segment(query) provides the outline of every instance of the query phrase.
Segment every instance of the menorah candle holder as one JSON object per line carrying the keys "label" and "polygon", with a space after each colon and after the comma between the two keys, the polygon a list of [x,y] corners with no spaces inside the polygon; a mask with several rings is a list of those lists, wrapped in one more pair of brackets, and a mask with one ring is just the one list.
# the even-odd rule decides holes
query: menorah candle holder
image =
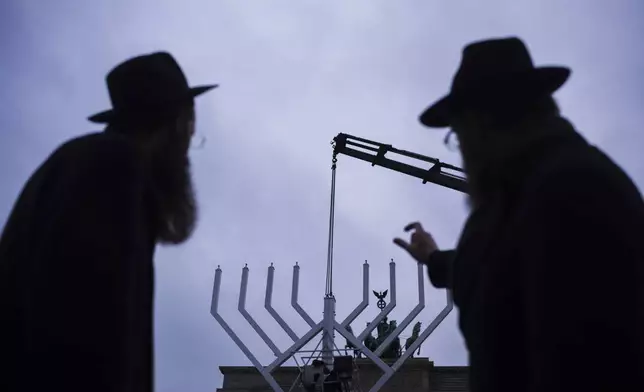
{"label": "menorah candle holder", "polygon": [[366,261],[363,265],[363,299],[341,323],[336,320],[335,311],[336,300],[332,294],[327,293],[324,297],[324,311],[322,320],[315,322],[298,302],[299,277],[300,267],[297,263],[293,266],[291,305],[295,310],[311,328],[303,335],[299,337],[272,306],[272,294],[275,267],[271,264],[268,268],[265,301],[265,308],[292,340],[293,344],[282,352],[248,312],[245,307],[249,273],[248,265],[243,267],[242,272],[238,309],[241,314],[277,357],[269,365],[263,365],[243,342],[218,312],[218,305],[222,274],[221,267],[216,268],[211,308],[211,314],[265,379],[274,391],[284,392],[271,373],[292,357],[319,334],[322,333],[322,357],[327,366],[332,366],[335,343],[334,336],[336,331],[364,355],[375,363],[384,372],[378,381],[371,387],[370,392],[377,392],[395,374],[454,308],[450,290],[446,290],[446,305],[408,348],[390,365],[384,362],[380,357],[387,348],[420,313],[425,306],[424,278],[423,267],[420,263],[417,268],[418,282],[418,303],[388,337],[380,344],[376,350],[372,351],[363,344],[364,339],[392,312],[396,305],[396,266],[393,260],[389,263],[391,300],[357,337],[346,328],[369,306],[369,265]]}

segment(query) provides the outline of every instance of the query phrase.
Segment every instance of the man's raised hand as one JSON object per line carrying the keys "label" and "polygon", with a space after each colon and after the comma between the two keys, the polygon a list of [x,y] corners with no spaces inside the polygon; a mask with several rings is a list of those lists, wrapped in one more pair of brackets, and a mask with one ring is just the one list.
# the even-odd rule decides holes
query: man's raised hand
{"label": "man's raised hand", "polygon": [[410,241],[408,242],[400,238],[395,238],[393,242],[408,252],[417,262],[425,264],[428,263],[430,255],[435,251],[439,249],[438,248],[431,234],[425,231],[419,222],[415,222],[407,225],[404,229],[405,232],[412,231]]}

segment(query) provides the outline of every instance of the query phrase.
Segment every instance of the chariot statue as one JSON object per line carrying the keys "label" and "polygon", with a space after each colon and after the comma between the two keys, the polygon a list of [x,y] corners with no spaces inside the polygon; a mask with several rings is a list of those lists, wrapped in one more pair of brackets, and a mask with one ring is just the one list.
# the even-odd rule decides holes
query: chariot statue
{"label": "chariot statue", "polygon": [[[384,317],[378,324],[376,329],[377,333],[377,337],[375,337],[370,333],[364,338],[363,345],[371,351],[376,351],[380,346],[397,327],[397,321],[395,320],[388,321],[387,317]],[[402,353],[400,340],[397,336],[391,342],[388,347],[384,349],[380,357],[384,359],[396,359],[400,357]],[[374,295],[378,298],[377,306],[381,309],[385,308],[387,304],[385,300],[388,290],[381,292],[373,291]],[[355,347],[352,343],[347,340],[345,347],[345,349],[354,349],[354,357],[361,357],[362,353],[358,350]],[[353,331],[349,325],[346,330]],[[367,323],[368,328],[371,323]]]}

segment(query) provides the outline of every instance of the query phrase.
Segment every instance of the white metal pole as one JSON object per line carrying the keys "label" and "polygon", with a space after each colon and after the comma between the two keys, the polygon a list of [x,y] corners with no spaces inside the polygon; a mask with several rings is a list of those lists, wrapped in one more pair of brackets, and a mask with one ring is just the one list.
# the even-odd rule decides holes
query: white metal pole
{"label": "white metal pole", "polygon": [[297,335],[277,312],[272,306],[272,298],[274,275],[274,271],[275,269],[272,263],[268,268],[267,281],[265,300],[265,308],[294,342],[300,339]]}

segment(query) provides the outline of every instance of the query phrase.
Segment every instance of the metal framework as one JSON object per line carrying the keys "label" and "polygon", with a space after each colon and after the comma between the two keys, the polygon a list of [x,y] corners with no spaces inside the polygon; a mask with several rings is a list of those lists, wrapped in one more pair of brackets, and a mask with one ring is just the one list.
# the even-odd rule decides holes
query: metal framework
{"label": "metal framework", "polygon": [[[442,162],[438,159],[407,151],[395,148],[391,145],[381,143],[343,133],[339,133],[334,139],[334,153],[347,155],[361,160],[369,162],[374,166],[379,166],[417,178],[422,179],[424,184],[428,182],[461,192],[467,193],[468,188],[463,169]],[[431,164],[431,167],[425,168],[419,167],[385,157],[386,153],[392,153],[414,159],[421,162]],[[377,154],[369,154],[374,151]]]}
{"label": "metal framework", "polygon": [[[393,148],[392,146],[341,133],[334,138],[333,152],[331,202],[329,226],[329,242],[327,264],[327,279],[324,300],[324,311],[322,320],[315,322],[298,302],[299,280],[300,267],[297,263],[293,266],[291,304],[295,310],[311,328],[301,337],[296,334],[272,306],[272,294],[275,267],[271,264],[268,268],[265,301],[265,308],[293,341],[292,345],[282,352],[247,311],[245,307],[249,270],[247,265],[243,267],[242,271],[238,310],[273,352],[276,358],[269,365],[263,366],[218,312],[218,308],[222,271],[220,267],[216,268],[211,308],[211,314],[267,381],[273,390],[282,392],[282,389],[271,373],[293,356],[318,335],[322,334],[322,357],[327,366],[332,366],[335,343],[334,338],[336,331],[383,370],[383,374],[369,391],[377,392],[429,336],[451,311],[453,304],[450,291],[446,290],[446,305],[410,347],[390,366],[379,357],[393,340],[398,337],[425,307],[424,276],[422,265],[418,264],[418,303],[381,345],[372,353],[362,342],[396,306],[396,266],[393,258],[389,264],[390,276],[390,301],[357,337],[346,329],[369,305],[369,265],[367,261],[363,264],[363,299],[341,323],[336,321],[335,308],[335,298],[332,291],[334,207],[335,203],[335,172],[338,153],[362,160],[421,179],[425,183],[429,182],[462,192],[467,192],[467,185],[460,168],[445,164],[436,159],[410,152]],[[387,152],[395,153],[433,165],[425,169],[384,157]],[[377,153],[372,155],[360,149]]]}

